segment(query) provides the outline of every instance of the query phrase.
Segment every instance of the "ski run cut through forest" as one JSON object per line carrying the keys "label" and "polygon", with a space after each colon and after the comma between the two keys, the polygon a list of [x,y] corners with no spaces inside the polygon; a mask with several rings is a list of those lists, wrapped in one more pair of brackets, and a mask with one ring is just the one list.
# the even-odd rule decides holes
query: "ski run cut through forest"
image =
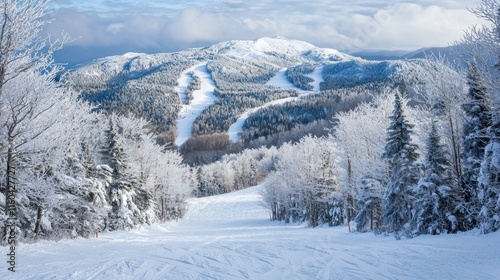
{"label": "ski run cut through forest", "polygon": [[475,231],[450,235],[432,236],[421,236],[411,239],[396,240],[393,236],[377,235],[370,233],[349,233],[347,226],[311,228],[306,225],[290,225],[280,222],[269,222],[269,212],[261,204],[260,190],[263,186],[256,186],[244,190],[217,196],[190,199],[188,203],[189,210],[182,220],[142,227],[138,230],[107,232],[100,234],[98,238],[63,240],[58,242],[42,241],[35,244],[21,244],[18,249],[19,261],[16,274],[4,269],[0,270],[0,279],[206,279],[415,279],[478,279],[483,280],[500,279],[500,254],[500,232],[482,235]]}

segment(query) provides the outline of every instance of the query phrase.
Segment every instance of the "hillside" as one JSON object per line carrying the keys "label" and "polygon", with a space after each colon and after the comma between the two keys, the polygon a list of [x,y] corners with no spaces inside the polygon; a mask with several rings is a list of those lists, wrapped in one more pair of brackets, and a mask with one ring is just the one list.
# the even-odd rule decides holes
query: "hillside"
{"label": "hillside", "polygon": [[[354,57],[332,49],[322,49],[305,42],[276,37],[259,39],[254,41],[234,41],[222,42],[206,48],[192,49],[176,53],[148,54],[129,53],[119,56],[102,58],[68,71],[62,78],[82,94],[83,98],[101,109],[142,117],[152,123],[161,143],[173,142],[179,147],[192,137],[207,135],[229,135],[231,141],[243,140],[247,142],[262,137],[267,137],[332,117],[339,109],[342,98],[370,88],[375,90],[384,86],[399,86],[403,83],[409,86],[417,82],[419,74],[436,67],[430,61],[422,60],[369,61]],[[296,98],[305,94],[308,98]]]}
{"label": "hillside", "polygon": [[500,273],[498,254],[492,248],[500,247],[500,233],[477,236],[474,232],[437,236],[421,236],[417,238],[397,241],[391,236],[375,235],[371,233],[348,233],[347,226],[313,229],[303,225],[290,225],[269,221],[268,211],[261,206],[259,191],[261,187],[257,186],[242,191],[211,197],[190,199],[189,211],[183,219],[160,225],[146,226],[139,230],[104,232],[97,238],[61,241],[55,246],[54,242],[43,241],[36,244],[22,244],[17,252],[21,260],[14,278],[6,269],[0,270],[0,278],[5,279],[226,279],[455,279],[496,279]]}

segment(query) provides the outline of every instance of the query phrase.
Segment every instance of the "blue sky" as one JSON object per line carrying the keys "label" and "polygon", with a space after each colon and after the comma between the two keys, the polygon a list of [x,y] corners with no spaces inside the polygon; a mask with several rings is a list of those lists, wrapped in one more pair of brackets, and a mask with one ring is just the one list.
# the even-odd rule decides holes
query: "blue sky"
{"label": "blue sky", "polygon": [[318,46],[338,49],[342,51],[371,50],[414,50],[422,47],[435,46],[445,46],[461,37],[465,29],[480,21],[466,9],[476,7],[481,0],[419,0],[415,1],[337,0],[186,0],[145,0],[141,1],[129,0],[118,1],[112,0],[58,0],[52,2],[54,22],[46,28],[50,34],[60,34],[62,29],[75,39],[68,45],[69,49],[93,50],[94,54],[88,56],[98,56],[123,53],[128,51],[147,52],[168,52],[193,47],[205,46],[220,41],[240,39],[254,39],[266,36],[279,36],[306,41]]}

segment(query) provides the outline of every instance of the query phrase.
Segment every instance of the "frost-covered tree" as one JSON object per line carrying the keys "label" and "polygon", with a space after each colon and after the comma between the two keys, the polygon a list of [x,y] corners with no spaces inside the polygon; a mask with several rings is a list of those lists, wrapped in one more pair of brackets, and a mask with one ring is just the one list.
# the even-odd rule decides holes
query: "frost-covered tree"
{"label": "frost-covered tree", "polygon": [[491,113],[489,92],[481,73],[479,71],[475,62],[473,60],[468,66],[467,79],[469,87],[468,95],[468,99],[463,107],[467,118],[464,125],[463,152],[463,165],[464,171],[462,179],[463,195],[463,202],[459,205],[459,209],[461,217],[459,227],[464,230],[471,229],[477,225],[477,218],[481,207],[478,197],[478,178],[483,157],[484,156],[485,148],[489,141],[487,130],[491,123]]}
{"label": "frost-covered tree", "polygon": [[382,200],[385,187],[388,181],[388,163],[379,157],[383,153],[386,135],[385,131],[389,124],[389,118],[393,105],[393,92],[386,88],[382,95],[376,96],[372,102],[362,104],[350,111],[336,114],[337,124],[332,138],[341,152],[342,157],[339,164],[345,171],[339,178],[343,191],[353,199],[351,208],[357,212],[354,216],[359,232],[367,229],[378,230],[382,224],[381,217]]}
{"label": "frost-covered tree", "polygon": [[413,223],[416,233],[425,234],[438,234],[448,232],[452,232],[457,230],[457,218],[453,215],[456,201],[456,196],[451,185],[452,182],[449,158],[437,129],[436,122],[433,122],[426,146],[426,158],[423,164],[424,174],[420,179],[415,191],[415,201],[413,207]]}
{"label": "frost-covered tree", "polygon": [[336,164],[336,149],[332,143],[324,139],[312,137],[305,137],[295,145],[289,144],[283,145],[278,152],[275,172],[268,176],[262,194],[266,205],[270,211],[271,220],[282,220],[286,222],[307,222],[313,227],[326,223],[331,226],[342,225],[346,218],[344,205],[345,197],[340,188],[337,178],[339,170]]}
{"label": "frost-covered tree", "polygon": [[16,78],[22,73],[46,69],[52,67],[52,53],[61,48],[65,40],[51,40],[47,37],[42,37],[40,34],[44,26],[48,21],[48,15],[47,4],[49,0],[5,0],[0,3],[0,90],[0,98],[5,91],[3,87],[9,81]]}
{"label": "frost-covered tree", "polygon": [[413,189],[418,179],[413,164],[419,157],[416,145],[412,143],[413,125],[408,122],[404,114],[401,99],[396,93],[393,112],[390,118],[391,123],[387,129],[387,135],[385,149],[382,157],[388,161],[391,175],[384,197],[384,211],[383,215],[384,225],[387,231],[393,233],[398,238],[411,218],[411,208],[413,201]]}
{"label": "frost-covered tree", "polygon": [[[481,208],[479,214],[479,225],[483,233],[487,233],[497,231],[500,227],[500,144],[497,136],[486,146],[485,151],[484,159],[481,165],[479,180],[479,190],[478,197],[481,204]],[[498,130],[494,133],[499,136],[498,123],[491,128]]]}

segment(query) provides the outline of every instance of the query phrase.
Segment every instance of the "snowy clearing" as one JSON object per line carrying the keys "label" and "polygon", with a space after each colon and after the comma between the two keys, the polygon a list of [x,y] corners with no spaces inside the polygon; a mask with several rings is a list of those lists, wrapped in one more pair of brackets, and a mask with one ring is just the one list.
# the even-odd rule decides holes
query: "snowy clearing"
{"label": "snowy clearing", "polygon": [[271,78],[266,84],[274,87],[286,90],[300,90],[300,89],[291,83],[288,79],[286,75],[287,68],[282,69],[276,73],[276,75]]}
{"label": "snowy clearing", "polygon": [[176,88],[180,96],[182,102],[184,102],[187,98],[185,93],[186,89],[189,85],[191,78],[187,73],[192,72],[201,79],[201,89],[194,91],[193,96],[194,97],[190,104],[184,104],[179,113],[177,123],[177,130],[178,134],[174,143],[178,146],[182,145],[186,141],[192,136],[192,129],[194,122],[204,109],[212,105],[217,98],[214,94],[215,86],[210,74],[207,69],[206,63],[202,63],[194,66],[184,71],[178,81],[178,85]]}
{"label": "snowy clearing", "polygon": [[295,101],[308,95],[314,94],[319,92],[319,85],[323,80],[322,71],[323,73],[323,66],[319,66],[321,67],[317,67],[313,73],[306,75],[315,81],[310,84],[314,86],[314,92],[306,91],[301,90],[290,82],[287,78],[285,73],[287,69],[286,68],[282,69],[272,78],[265,84],[272,86],[283,89],[287,89],[296,90],[303,93],[297,97],[290,97],[272,101],[265,104],[261,106],[247,110],[244,114],[240,115],[236,122],[231,125],[227,132],[229,136],[230,141],[235,142],[242,140],[238,134],[243,131],[243,125],[250,115],[256,112],[261,109],[271,106],[276,105],[281,105],[290,102]]}
{"label": "snowy clearing", "polygon": [[[259,186],[224,195],[189,200],[189,211],[183,220],[125,232],[102,233],[99,238],[70,240],[58,242],[40,242],[36,244],[21,244],[17,250],[18,260],[15,274],[8,271],[5,262],[0,272],[0,279],[482,279],[500,279],[500,232],[482,236],[471,232],[454,235],[423,236],[408,240],[397,241],[393,237],[377,236],[371,233],[348,233],[346,227],[312,229],[302,225],[290,225],[268,221],[268,211],[260,205]],[[3,246],[2,255],[7,255]]]}

